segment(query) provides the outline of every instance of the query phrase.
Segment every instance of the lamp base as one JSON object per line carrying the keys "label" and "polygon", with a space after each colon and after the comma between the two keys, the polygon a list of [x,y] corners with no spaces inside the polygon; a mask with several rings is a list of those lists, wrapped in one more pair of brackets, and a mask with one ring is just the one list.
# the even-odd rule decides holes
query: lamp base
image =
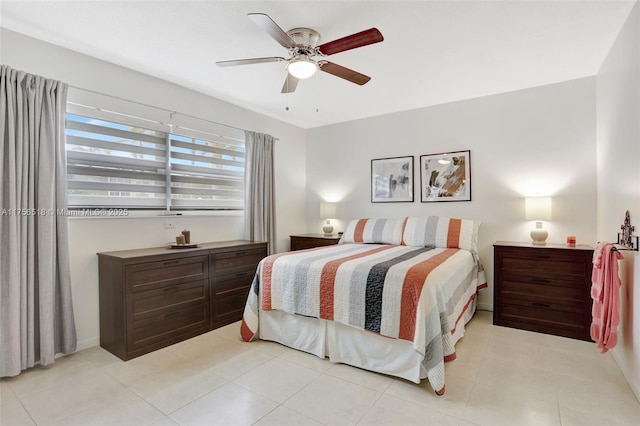
{"label": "lamp base", "polygon": [[536,228],[530,231],[530,235],[532,239],[532,245],[546,245],[546,240],[548,236],[548,232],[542,228],[542,222],[536,222]]}
{"label": "lamp base", "polygon": [[327,219],[323,228],[322,227],[325,236],[332,236],[333,234],[334,228],[329,219]]}

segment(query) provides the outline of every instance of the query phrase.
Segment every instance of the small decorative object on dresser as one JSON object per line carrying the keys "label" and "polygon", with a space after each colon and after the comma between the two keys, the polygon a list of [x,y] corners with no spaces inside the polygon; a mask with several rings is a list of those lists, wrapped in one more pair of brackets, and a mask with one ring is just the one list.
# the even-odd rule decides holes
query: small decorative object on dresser
{"label": "small decorative object on dresser", "polygon": [[535,245],[531,243],[505,242],[495,242],[494,247],[494,324],[504,326],[591,341],[590,333],[592,302],[590,294],[593,248],[585,245],[570,247],[560,244]]}
{"label": "small decorative object on dresser", "polygon": [[303,234],[299,235],[290,235],[291,251],[313,248],[332,245],[337,244],[340,239],[340,235],[331,235],[329,236],[321,234]]}

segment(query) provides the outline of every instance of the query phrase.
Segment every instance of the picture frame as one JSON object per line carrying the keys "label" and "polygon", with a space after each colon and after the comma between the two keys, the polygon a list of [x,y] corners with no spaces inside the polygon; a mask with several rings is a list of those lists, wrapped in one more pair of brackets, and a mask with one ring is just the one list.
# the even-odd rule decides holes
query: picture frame
{"label": "picture frame", "polygon": [[421,202],[440,202],[463,201],[471,201],[471,167],[470,150],[424,155],[420,155],[420,176]]}
{"label": "picture frame", "polygon": [[414,156],[405,156],[403,157],[396,157],[376,159],[371,159],[371,203],[390,202],[414,202]]}

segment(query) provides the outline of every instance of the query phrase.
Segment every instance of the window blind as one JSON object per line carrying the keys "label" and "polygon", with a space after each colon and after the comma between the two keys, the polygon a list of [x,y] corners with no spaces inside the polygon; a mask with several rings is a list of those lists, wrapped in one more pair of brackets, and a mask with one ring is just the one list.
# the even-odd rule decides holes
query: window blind
{"label": "window blind", "polygon": [[170,187],[171,199],[171,205],[176,208],[225,208],[242,209],[244,201],[244,146],[239,146],[223,141],[208,140],[184,135],[170,134],[170,151],[171,183]]}
{"label": "window blind", "polygon": [[109,208],[191,210],[243,209],[244,200],[244,141],[189,129],[175,128],[173,132],[165,130],[160,123],[96,111],[99,118],[70,113],[66,116],[68,203],[70,208]]}

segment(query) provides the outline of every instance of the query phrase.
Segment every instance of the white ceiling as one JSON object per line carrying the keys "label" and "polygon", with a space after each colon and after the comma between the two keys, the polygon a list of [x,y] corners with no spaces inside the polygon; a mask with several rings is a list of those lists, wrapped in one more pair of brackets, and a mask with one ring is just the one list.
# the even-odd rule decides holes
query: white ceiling
{"label": "white ceiling", "polygon": [[[0,26],[163,79],[304,128],[308,128],[399,111],[532,87],[595,75],[634,5],[634,1],[280,1],[10,1],[0,0]],[[265,12],[285,30],[303,26],[320,31],[323,43],[376,26],[385,38],[384,42],[329,56],[328,60],[373,77],[369,84],[358,86],[324,72],[300,83],[295,93],[286,96],[280,93],[286,74],[285,63],[268,63],[226,68],[216,66],[215,61],[270,56],[287,56],[287,51],[246,17],[249,12]]]}

